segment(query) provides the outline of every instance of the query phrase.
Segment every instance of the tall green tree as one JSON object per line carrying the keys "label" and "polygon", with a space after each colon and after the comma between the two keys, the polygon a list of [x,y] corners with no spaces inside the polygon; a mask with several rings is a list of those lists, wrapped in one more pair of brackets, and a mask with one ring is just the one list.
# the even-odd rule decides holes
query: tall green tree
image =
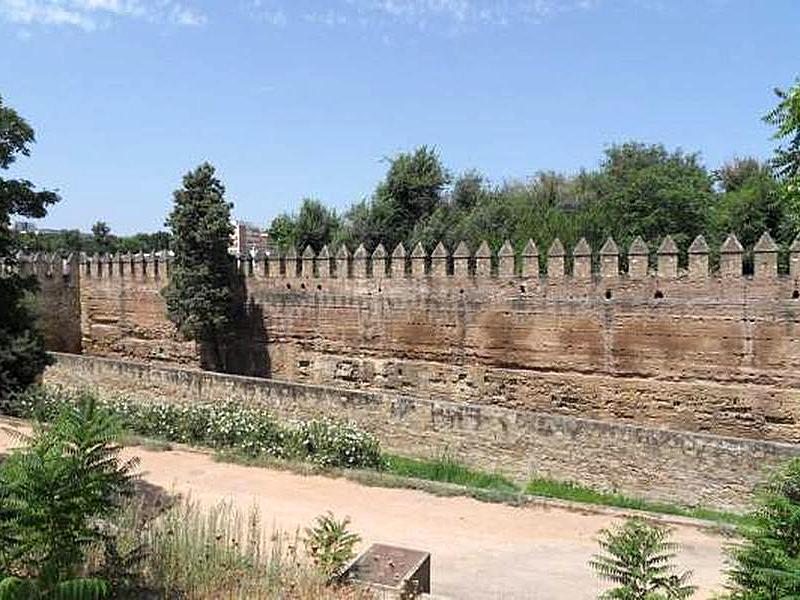
{"label": "tall green tree", "polygon": [[335,211],[322,204],[319,200],[307,198],[302,201],[300,209],[296,215],[281,214],[273,220],[269,229],[269,236],[280,248],[294,247],[301,253],[309,244],[317,253],[325,244],[331,244],[338,232],[340,225],[340,220]]}
{"label": "tall green tree", "polygon": [[345,215],[345,227],[338,238],[353,245],[364,242],[370,249],[381,243],[391,250],[399,242],[411,242],[412,233],[419,222],[430,216],[442,204],[446,188],[451,181],[451,176],[444,166],[437,151],[429,146],[420,146],[412,152],[399,154],[389,160],[389,167],[384,179],[378,186],[372,198],[357,204]]}
{"label": "tall green tree", "polygon": [[233,315],[234,289],[234,271],[228,248],[233,231],[230,214],[233,205],[225,200],[225,187],[216,176],[214,167],[207,162],[184,176],[182,187],[174,192],[174,208],[166,222],[173,235],[174,262],[168,286],[163,291],[169,316],[183,336],[199,343],[205,367],[217,370],[225,370],[225,348]]}
{"label": "tall green tree", "polygon": [[[780,186],[769,165],[752,158],[733,159],[714,172],[714,177],[722,191],[709,213],[709,217],[706,227],[706,234],[713,247],[718,247],[730,232],[735,232],[738,238],[745,248],[751,249],[764,231],[768,231],[778,243],[787,246],[791,241],[792,234],[785,199],[780,190]],[[752,263],[752,256],[748,255],[746,267]]]}
{"label": "tall green tree", "polygon": [[[45,352],[43,339],[35,324],[35,317],[30,307],[29,297],[36,289],[35,278],[17,273],[15,255],[20,246],[19,236],[11,229],[11,217],[42,218],[47,214],[47,207],[60,200],[58,195],[50,191],[38,191],[32,183],[24,179],[8,179],[0,176],[0,270],[3,274],[0,278],[0,399],[11,392],[25,387],[35,381],[49,361]],[[0,96],[0,173],[10,168],[18,156],[28,156],[35,137],[33,129],[14,109],[5,105]]]}
{"label": "tall green tree", "polygon": [[779,99],[778,105],[764,117],[764,121],[776,128],[774,139],[787,142],[777,148],[772,162],[777,176],[782,183],[782,190],[792,221],[792,228],[796,233],[800,228],[800,78],[789,90],[776,89],[775,93]]}
{"label": "tall green tree", "polygon": [[107,223],[103,221],[97,221],[92,226],[91,230],[96,251],[100,253],[108,253],[111,249],[112,243],[111,234],[111,230]]}
{"label": "tall green tree", "polygon": [[696,235],[703,233],[708,213],[714,201],[711,176],[701,163],[698,154],[687,154],[679,149],[671,152],[659,144],[651,145],[634,142],[609,147],[601,167],[597,214],[601,221],[604,236],[612,234],[623,249],[638,235],[655,245],[667,234],[671,234],[679,246],[685,249]]}

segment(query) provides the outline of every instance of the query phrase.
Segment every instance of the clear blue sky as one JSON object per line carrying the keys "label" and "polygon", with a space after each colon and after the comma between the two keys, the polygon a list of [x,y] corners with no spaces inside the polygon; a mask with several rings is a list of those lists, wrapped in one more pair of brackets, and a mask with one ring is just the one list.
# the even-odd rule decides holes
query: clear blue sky
{"label": "clear blue sky", "polygon": [[237,217],[265,223],[281,211],[292,211],[304,196],[315,196],[340,209],[369,194],[386,169],[381,158],[423,143],[437,146],[452,171],[477,168],[495,181],[525,177],[544,169],[569,171],[596,166],[606,144],[634,139],[699,151],[711,168],[737,155],[769,156],[774,143],[759,117],[774,104],[773,86],[788,86],[800,73],[800,0],[0,0],[0,94],[36,128],[38,140],[31,158],[18,161],[11,173],[60,190],[64,198],[42,225],[86,229],[102,218],[118,233],[160,229],[182,174],[205,159],[215,164],[228,189]]}

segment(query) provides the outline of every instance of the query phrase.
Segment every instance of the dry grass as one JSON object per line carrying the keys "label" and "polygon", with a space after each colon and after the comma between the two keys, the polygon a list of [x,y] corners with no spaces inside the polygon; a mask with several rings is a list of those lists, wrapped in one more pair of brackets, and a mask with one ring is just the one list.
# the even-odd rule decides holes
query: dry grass
{"label": "dry grass", "polygon": [[179,501],[155,518],[149,510],[138,503],[132,504],[118,522],[118,549],[121,556],[132,556],[138,547],[144,550],[141,560],[130,566],[135,575],[132,598],[179,598],[189,600],[224,599],[300,599],[359,600],[373,597],[355,588],[332,585],[305,555],[299,532],[287,533],[278,531],[264,532],[258,511],[254,508],[244,514],[227,503],[206,508],[189,499]]}

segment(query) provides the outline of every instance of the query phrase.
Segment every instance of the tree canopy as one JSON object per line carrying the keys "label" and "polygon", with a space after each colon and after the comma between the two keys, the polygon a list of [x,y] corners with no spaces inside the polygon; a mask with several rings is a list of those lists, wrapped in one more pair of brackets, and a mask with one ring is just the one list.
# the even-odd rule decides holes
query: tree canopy
{"label": "tree canopy", "polygon": [[[17,273],[15,255],[20,248],[19,235],[11,229],[11,217],[40,218],[46,215],[47,207],[60,200],[55,192],[37,190],[33,183],[26,180],[0,177],[0,268],[4,272],[0,280],[0,398],[34,382],[48,362],[42,338],[35,325],[35,317],[27,296],[36,289],[35,278]],[[30,155],[30,147],[35,141],[34,129],[13,109],[5,105],[0,96],[0,172],[8,170],[18,157]]]}
{"label": "tree canopy", "polygon": [[[705,167],[698,154],[666,149],[663,145],[628,142],[607,147],[597,169],[570,174],[542,171],[525,180],[510,180],[495,184],[474,169],[453,177],[436,151],[424,146],[389,160],[386,174],[370,197],[356,203],[340,217],[317,201],[305,200],[297,214],[277,216],[270,228],[271,238],[282,246],[295,246],[300,253],[309,244],[318,252],[322,245],[347,244],[351,251],[362,242],[371,251],[381,242],[390,250],[401,241],[409,248],[420,242],[430,251],[440,240],[452,251],[462,239],[474,250],[485,239],[496,251],[506,238],[521,248],[531,238],[542,248],[547,248],[557,236],[570,248],[583,236],[596,251],[610,235],[624,249],[639,235],[655,250],[666,235],[671,235],[684,255],[693,238],[702,233],[714,249],[734,230],[747,248],[767,229],[785,251],[798,230],[792,206],[770,164],[748,157],[734,159],[713,172]],[[746,269],[753,261],[745,260]]]}
{"label": "tree canopy", "polygon": [[233,289],[232,264],[228,253],[229,241],[233,231],[230,215],[232,205],[225,200],[225,187],[216,176],[214,167],[207,162],[184,176],[182,187],[174,192],[174,207],[166,222],[174,237],[173,248],[175,255],[168,285],[163,292],[167,305],[168,316],[175,324],[182,335],[201,344],[202,355],[211,369],[224,370],[224,346],[232,315]]}

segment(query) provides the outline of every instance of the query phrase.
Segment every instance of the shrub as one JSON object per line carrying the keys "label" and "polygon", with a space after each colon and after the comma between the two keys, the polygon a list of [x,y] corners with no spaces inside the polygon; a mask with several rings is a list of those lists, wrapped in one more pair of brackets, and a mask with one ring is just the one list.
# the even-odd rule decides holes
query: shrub
{"label": "shrub", "polygon": [[354,547],[360,542],[360,536],[347,530],[351,519],[337,520],[332,513],[328,512],[327,514],[318,516],[313,526],[306,528],[305,548],[314,562],[326,576],[333,577],[340,574],[345,565],[355,557]]}
{"label": "shrub", "polygon": [[[325,467],[360,468],[383,468],[384,461],[378,439],[349,423],[327,418],[280,424],[267,409],[230,400],[193,403],[143,402],[124,397],[102,397],[97,401],[104,409],[116,417],[124,429],[144,436],[182,443],[206,446],[217,449],[230,449],[247,456],[265,455],[281,459],[307,461]],[[51,419],[65,406],[72,406],[76,400],[75,395],[59,388],[40,388],[11,397],[2,408],[6,413],[16,417]]]}
{"label": "shrub", "polygon": [[765,600],[800,597],[800,459],[793,459],[776,472],[760,492],[759,504],[747,522],[739,528],[743,543],[728,548],[732,566],[728,573],[732,586],[732,597],[736,600]]}
{"label": "shrub", "polygon": [[98,408],[93,397],[81,396],[75,405],[64,406],[50,428],[37,424],[31,437],[24,438],[25,446],[12,452],[0,467],[0,534],[3,538],[3,549],[0,553],[0,572],[5,578],[0,588],[7,597],[22,598],[54,597],[97,598],[107,595],[108,586],[104,580],[81,577],[81,570],[88,547],[102,537],[99,523],[117,513],[125,496],[131,492],[136,459],[121,461],[115,440],[120,428],[109,414]]}
{"label": "shrub", "polygon": [[590,563],[591,567],[604,579],[618,585],[600,596],[604,600],[681,600],[690,597],[696,588],[688,583],[692,573],[688,571],[678,575],[673,573],[674,544],[667,541],[672,531],[668,528],[652,525],[640,519],[629,519],[623,524],[613,529],[601,529],[599,543],[603,553],[594,556]]}

